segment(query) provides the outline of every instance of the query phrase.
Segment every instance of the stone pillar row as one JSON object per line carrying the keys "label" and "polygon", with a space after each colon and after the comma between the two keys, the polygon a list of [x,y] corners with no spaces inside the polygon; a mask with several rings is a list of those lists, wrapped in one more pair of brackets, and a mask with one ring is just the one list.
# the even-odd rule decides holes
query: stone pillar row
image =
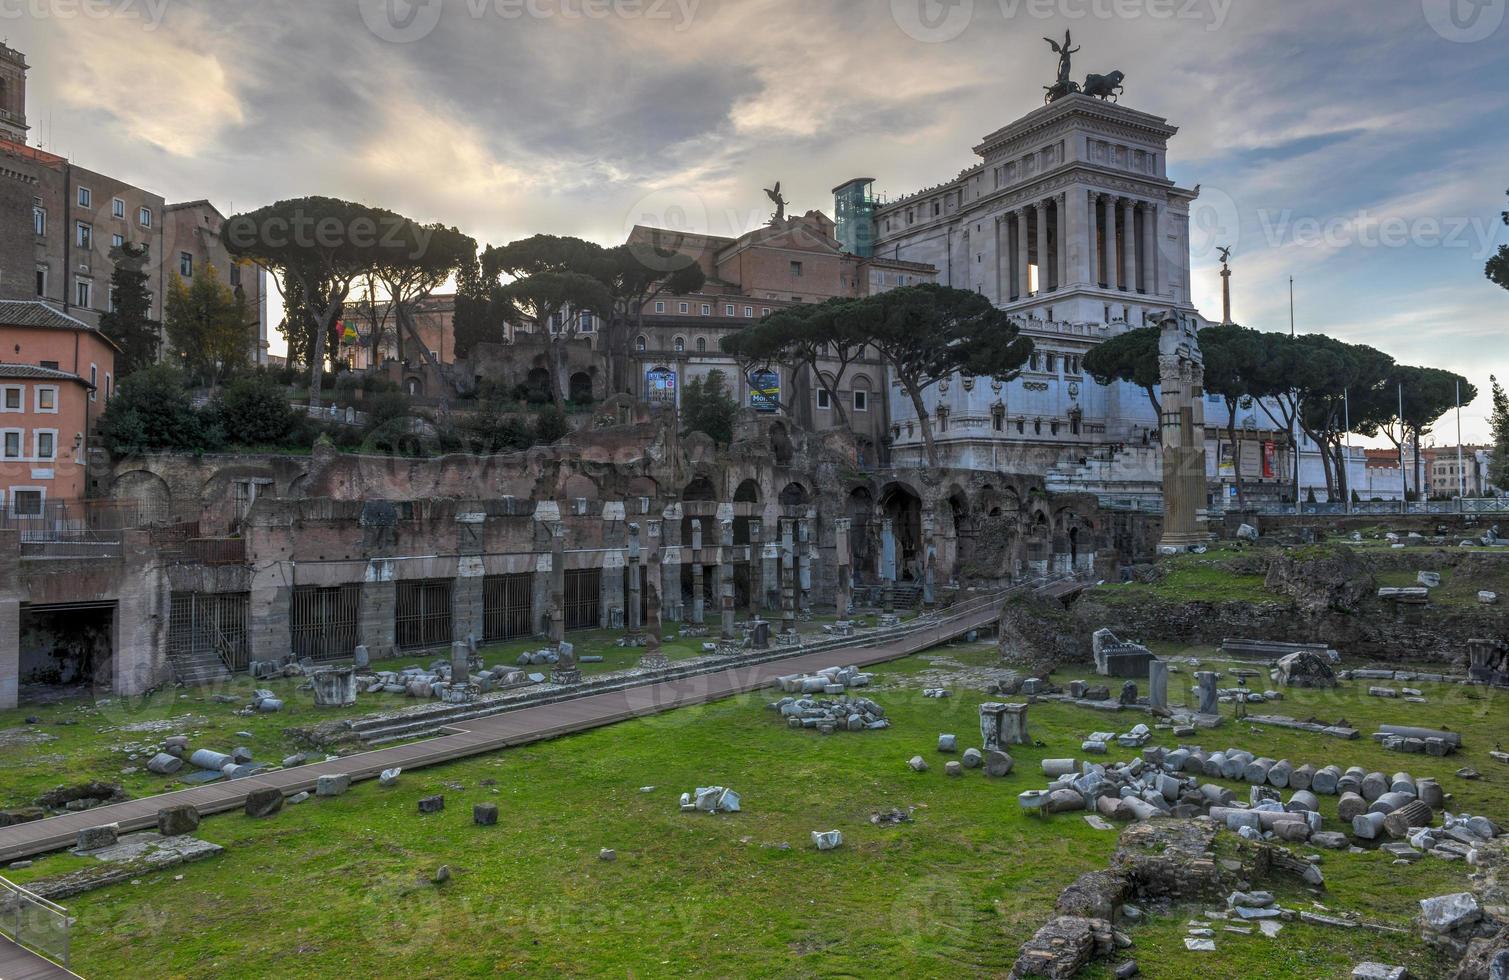
{"label": "stone pillar row", "polygon": [[[1157,240],[1159,213],[1154,203],[1118,195],[1091,192],[1088,204],[1090,220],[1088,231],[1089,257],[1088,267],[1092,284],[1104,284],[1107,288],[1152,295],[1158,293]],[[1138,214],[1142,220],[1141,230],[1138,229]]]}

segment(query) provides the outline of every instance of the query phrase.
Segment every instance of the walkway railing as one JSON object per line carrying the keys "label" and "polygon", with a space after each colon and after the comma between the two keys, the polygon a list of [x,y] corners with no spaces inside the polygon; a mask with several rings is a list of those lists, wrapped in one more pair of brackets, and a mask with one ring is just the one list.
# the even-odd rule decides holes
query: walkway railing
{"label": "walkway railing", "polygon": [[0,876],[0,932],[18,945],[38,953],[65,967],[69,966],[71,921],[66,909],[19,886]]}

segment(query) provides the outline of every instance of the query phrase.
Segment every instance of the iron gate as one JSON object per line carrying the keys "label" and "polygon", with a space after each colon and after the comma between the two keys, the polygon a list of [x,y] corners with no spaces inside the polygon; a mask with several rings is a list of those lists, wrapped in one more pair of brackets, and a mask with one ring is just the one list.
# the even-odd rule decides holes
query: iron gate
{"label": "iron gate", "polygon": [[598,629],[601,624],[601,569],[565,570],[565,630],[575,630]]}
{"label": "iron gate", "polygon": [[453,580],[448,579],[398,581],[396,590],[395,635],[397,646],[401,649],[427,648],[448,645],[452,639],[452,592]]}
{"label": "iron gate", "polygon": [[531,635],[534,631],[532,612],[533,575],[528,573],[487,576],[484,580],[484,640],[490,642]]}
{"label": "iron gate", "polygon": [[290,613],[290,626],[292,649],[299,658],[308,658],[316,661],[342,659],[353,656],[358,634],[358,615],[361,591],[361,583],[348,583],[333,587],[301,586],[294,589]]}
{"label": "iron gate", "polygon": [[168,656],[176,663],[182,663],[209,655],[216,656],[230,671],[245,670],[249,659],[247,624],[250,593],[200,593],[176,592],[171,595],[168,643]]}

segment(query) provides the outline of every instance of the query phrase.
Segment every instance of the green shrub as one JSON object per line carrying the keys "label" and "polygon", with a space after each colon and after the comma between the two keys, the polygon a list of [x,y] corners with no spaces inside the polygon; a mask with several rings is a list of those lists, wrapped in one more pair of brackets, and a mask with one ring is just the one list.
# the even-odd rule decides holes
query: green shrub
{"label": "green shrub", "polygon": [[112,454],[123,455],[159,450],[207,451],[219,448],[224,439],[214,412],[200,412],[193,407],[183,375],[171,366],[157,365],[138,370],[122,381],[116,394],[99,420],[99,434],[102,445]]}
{"label": "green shrub", "polygon": [[222,391],[216,406],[219,423],[229,442],[241,445],[274,445],[284,442],[298,427],[300,419],[289,406],[286,390],[266,376],[250,375],[234,380]]}

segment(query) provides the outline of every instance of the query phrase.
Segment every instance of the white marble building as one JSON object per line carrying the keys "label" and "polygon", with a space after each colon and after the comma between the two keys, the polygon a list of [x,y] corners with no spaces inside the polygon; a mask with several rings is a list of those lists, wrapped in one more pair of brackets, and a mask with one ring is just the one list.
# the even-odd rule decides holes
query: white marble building
{"label": "white marble building", "polygon": [[[985,378],[951,378],[929,390],[926,400],[943,466],[1047,473],[1054,489],[1096,491],[1104,497],[1157,495],[1161,487],[1156,415],[1146,392],[1132,384],[1098,385],[1080,369],[1083,356],[1093,345],[1149,322],[1153,314],[1169,308],[1198,318],[1190,292],[1190,208],[1199,190],[1180,188],[1166,176],[1168,145],[1178,129],[1160,117],[1076,93],[1044,106],[986,137],[973,150],[980,160],[952,180],[878,206],[875,217],[875,255],[936,266],[940,282],[981,293],[1022,320],[1038,351],[1017,379],[1004,384]],[[1293,462],[1274,458],[1272,425],[1260,409],[1238,410],[1244,430],[1242,472],[1258,496],[1278,496],[1289,488]],[[909,398],[891,397],[893,457],[897,462],[919,462],[925,457],[921,433]],[[1221,452],[1227,415],[1224,403],[1206,401],[1211,480],[1218,481],[1236,465],[1233,452]]]}
{"label": "white marble building", "polygon": [[[1101,388],[1080,371],[1081,356],[1096,343],[1143,323],[1148,314],[1171,307],[1190,314],[1188,216],[1196,192],[1177,187],[1166,176],[1168,140],[1178,131],[1162,118],[1076,93],[1044,106],[988,136],[974,149],[980,161],[947,183],[883,204],[876,211],[876,255],[937,266],[941,282],[982,293],[1026,322],[1039,352],[1019,378],[1003,386],[986,379],[951,379],[929,392],[928,407],[945,465],[995,469],[1012,463],[1043,471],[1112,443],[1139,444],[1157,424],[1147,395],[1131,384]],[[899,461],[922,459],[921,435],[907,399],[893,398],[893,455]]]}

